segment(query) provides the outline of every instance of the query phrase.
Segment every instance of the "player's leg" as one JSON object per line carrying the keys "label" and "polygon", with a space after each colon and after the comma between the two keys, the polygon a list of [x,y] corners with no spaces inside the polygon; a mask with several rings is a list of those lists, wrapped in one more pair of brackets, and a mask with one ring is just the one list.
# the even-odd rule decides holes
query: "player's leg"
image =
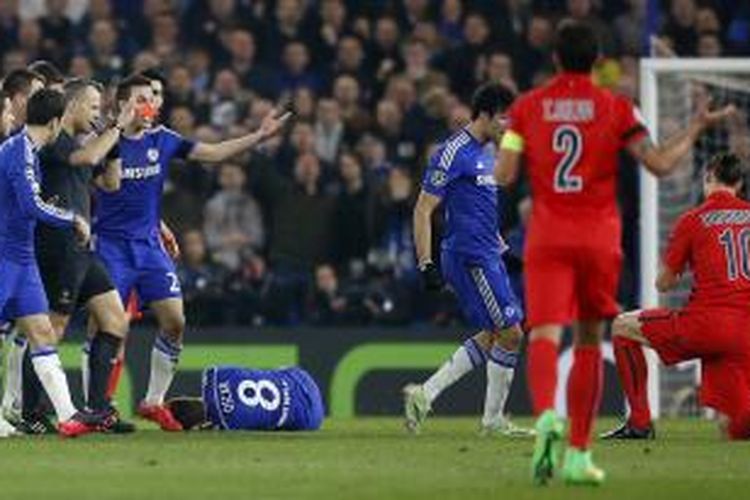
{"label": "player's leg", "polygon": [[0,405],[2,409],[2,416],[12,422],[19,423],[22,419],[22,366],[24,355],[28,346],[27,338],[20,332],[15,324],[11,323],[10,331],[7,338],[6,361],[5,381],[3,389],[2,401]]}
{"label": "player's leg", "polygon": [[159,330],[151,354],[150,373],[147,391],[144,399],[139,407],[139,414],[145,418],[156,421],[163,430],[172,431],[182,430],[181,425],[175,419],[164,404],[165,397],[176,372],[183,343],[185,324],[182,298],[169,298],[150,303],[149,306],[155,315],[159,326]]}
{"label": "player's leg", "polygon": [[652,321],[659,321],[657,317],[662,316],[662,321],[671,321],[671,316],[668,312],[654,311],[631,311],[618,316],[612,324],[612,340],[618,376],[630,409],[630,413],[627,420],[619,427],[601,436],[605,439],[653,439],[655,435],[648,400],[648,369],[643,347],[651,345],[642,332],[642,317]]}

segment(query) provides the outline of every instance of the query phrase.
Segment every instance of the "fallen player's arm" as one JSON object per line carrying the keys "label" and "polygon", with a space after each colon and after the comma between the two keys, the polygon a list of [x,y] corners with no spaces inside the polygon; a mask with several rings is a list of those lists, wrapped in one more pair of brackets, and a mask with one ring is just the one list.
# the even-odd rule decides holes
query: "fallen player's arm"
{"label": "fallen player's arm", "polygon": [[122,174],[122,163],[120,159],[113,159],[108,161],[107,161],[103,170],[95,179],[96,185],[102,190],[106,192],[112,192],[117,191],[121,188]]}
{"label": "fallen player's arm", "polygon": [[291,116],[290,111],[279,115],[277,110],[272,110],[263,119],[259,128],[255,131],[238,138],[228,140],[217,143],[209,143],[201,142],[197,143],[188,156],[189,160],[205,163],[219,163],[224,161],[248,150],[260,144],[278,133]]}
{"label": "fallen player's arm", "polygon": [[418,263],[420,268],[429,263],[433,262],[432,257],[432,229],[431,222],[433,213],[442,200],[438,197],[422,190],[416,203],[413,214],[414,240]]}
{"label": "fallen player's arm", "polygon": [[715,111],[702,111],[694,118],[686,128],[675,133],[660,144],[656,144],[645,134],[640,140],[635,141],[627,146],[628,152],[637,160],[642,163],[647,170],[657,177],[662,177],[668,175],[677,167],[679,163],[692,149],[694,144],[704,131],[731,116],[737,111],[731,104]]}
{"label": "fallen player's arm", "polygon": [[495,180],[500,186],[507,187],[512,185],[517,181],[520,169],[523,146],[523,139],[520,135],[510,129],[504,134],[500,144],[500,154],[497,155],[494,171]]}

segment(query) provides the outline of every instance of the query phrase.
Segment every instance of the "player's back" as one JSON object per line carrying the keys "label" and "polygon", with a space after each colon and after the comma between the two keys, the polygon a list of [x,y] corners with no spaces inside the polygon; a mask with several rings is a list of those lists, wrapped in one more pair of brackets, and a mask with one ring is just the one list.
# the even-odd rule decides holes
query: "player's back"
{"label": "player's back", "polygon": [[686,261],[692,270],[694,281],[689,307],[734,308],[750,313],[750,203],[727,192],[720,191],[709,196],[703,204],[683,215],[677,224],[677,228],[673,238],[690,238],[689,243],[669,246],[685,247],[687,252]]}
{"label": "player's back", "polygon": [[35,218],[24,213],[20,205],[14,183],[18,182],[17,176],[23,175],[25,169],[34,166],[28,164],[34,160],[27,157],[26,134],[18,133],[9,138],[0,145],[0,257],[5,258],[21,263],[32,262],[34,258],[33,245],[33,233],[36,223]]}
{"label": "player's back", "polygon": [[576,244],[581,241],[580,227],[585,226],[591,231],[586,234],[586,241],[619,245],[620,224],[616,199],[618,160],[619,152],[628,141],[641,136],[646,132],[629,101],[595,85],[588,74],[562,73],[546,85],[520,96],[511,110],[511,129],[523,137],[523,153],[532,191],[533,204],[531,244],[542,232],[546,242],[557,238],[559,244]]}

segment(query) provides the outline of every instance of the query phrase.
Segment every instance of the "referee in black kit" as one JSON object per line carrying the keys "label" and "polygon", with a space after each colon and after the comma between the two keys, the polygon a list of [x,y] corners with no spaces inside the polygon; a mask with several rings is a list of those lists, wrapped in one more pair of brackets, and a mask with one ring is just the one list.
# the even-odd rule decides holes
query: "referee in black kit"
{"label": "referee in black kit", "polygon": [[[105,395],[112,365],[128,327],[123,305],[106,269],[90,248],[82,248],[71,233],[39,224],[36,233],[36,249],[40,270],[50,305],[50,317],[56,335],[61,339],[74,312],[80,307],[86,307],[99,329],[88,347],[88,366],[83,366],[84,394],[89,411],[97,414],[103,423],[100,430],[107,432],[133,432],[135,426],[121,420]],[[97,134],[93,132],[101,121],[102,87],[92,80],[73,79],[63,86],[66,106],[59,138],[40,152],[43,197],[90,220],[91,209],[90,182],[96,182],[102,189],[119,190],[120,175],[119,160],[107,158],[120,138],[121,132],[133,118],[133,109],[125,109],[112,124]],[[55,430],[41,407],[41,385],[33,370],[27,351],[23,364],[23,406],[21,430],[27,433],[47,433]]]}

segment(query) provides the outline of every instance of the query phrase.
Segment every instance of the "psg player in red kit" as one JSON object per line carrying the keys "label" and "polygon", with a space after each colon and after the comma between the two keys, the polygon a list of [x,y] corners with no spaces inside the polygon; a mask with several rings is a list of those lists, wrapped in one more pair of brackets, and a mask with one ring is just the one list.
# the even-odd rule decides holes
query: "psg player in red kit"
{"label": "psg player in red kit", "polygon": [[703,189],[706,199],[700,206],[683,214],[676,223],[663,259],[663,267],[655,286],[663,292],[673,288],[688,267],[692,270],[694,282],[691,296],[686,306],[679,310],[656,309],[630,312],[620,315],[612,324],[617,368],[631,411],[628,422],[607,437],[627,439],[648,437],[653,432],[646,391],[647,368],[641,344],[653,348],[666,365],[693,359],[702,360],[701,402],[728,417],[727,436],[732,439],[750,439],[750,203],[739,198],[746,172],[735,155],[718,155],[706,165]]}
{"label": "psg player in red kit", "polygon": [[662,176],[671,172],[704,130],[733,112],[731,106],[714,113],[701,111],[687,128],[658,146],[653,143],[633,104],[626,98],[597,87],[591,80],[591,71],[599,55],[599,46],[593,31],[587,24],[565,21],[560,27],[554,49],[554,57],[559,73],[552,81],[517,98],[509,112],[510,125],[502,141],[496,172],[498,183],[505,185],[515,182],[523,161],[531,184],[533,206],[525,250],[525,285],[528,323],[531,329],[528,351],[528,376],[532,402],[537,419],[537,440],[532,462],[532,474],[536,484],[545,484],[558,465],[563,425],[553,408],[557,381],[557,353],[563,327],[572,323],[574,332],[574,360],[567,387],[568,415],[570,419],[569,447],[565,454],[562,476],[570,484],[599,484],[604,481],[605,473],[593,464],[589,448],[591,431],[600,400],[603,380],[603,367],[600,344],[608,321],[619,313],[616,296],[621,264],[621,223],[616,200],[616,184],[619,151],[626,150],[655,175]]}

